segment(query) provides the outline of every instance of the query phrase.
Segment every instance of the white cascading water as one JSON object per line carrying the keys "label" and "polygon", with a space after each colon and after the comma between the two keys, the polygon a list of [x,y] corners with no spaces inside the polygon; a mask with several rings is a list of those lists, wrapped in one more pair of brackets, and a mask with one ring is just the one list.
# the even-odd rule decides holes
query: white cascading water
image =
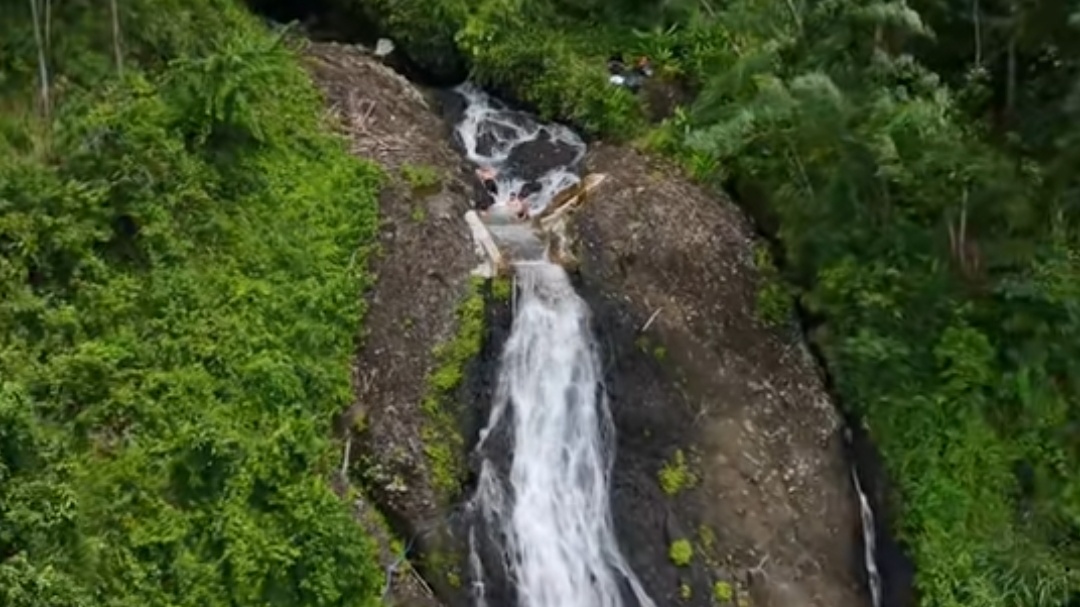
{"label": "white cascading water", "polygon": [[[469,506],[479,515],[487,537],[498,553],[497,566],[511,584],[519,607],[655,607],[616,545],[609,505],[609,489],[614,433],[589,322],[589,311],[560,266],[537,259],[514,263],[518,293],[511,335],[503,352],[495,403],[476,450],[482,459],[478,488]],[[456,131],[468,159],[476,165],[497,168],[498,193],[495,204],[504,204],[525,182],[506,162],[515,148],[543,137],[575,151],[568,165],[551,168],[536,180],[542,188],[528,199],[531,214],[541,212],[557,192],[581,180],[572,168],[585,156],[586,145],[573,131],[560,125],[541,124],[529,115],[506,108],[475,87],[466,84],[456,89],[468,104]],[[868,584],[873,607],[882,607],[881,580],[875,557],[874,513],[853,468],[852,478],[859,500]],[[471,576],[476,607],[487,607],[484,564],[475,527],[469,534]],[[490,228],[506,242],[529,237],[531,228],[523,224]],[[497,433],[504,442],[498,449],[484,449]]]}
{"label": "white cascading water", "polygon": [[507,108],[473,86],[466,84],[455,89],[467,102],[465,113],[455,130],[467,158],[477,166],[489,166],[498,170],[496,180],[498,187],[495,204],[506,204],[512,192],[517,192],[526,181],[509,170],[504,170],[511,152],[519,146],[546,137],[555,144],[574,150],[574,158],[568,165],[549,170],[536,180],[541,187],[540,192],[528,198],[531,213],[536,213],[542,210],[555,194],[581,180],[572,169],[585,156],[586,146],[579,136],[570,129],[562,125],[541,123],[527,114]]}
{"label": "white cascading water", "polygon": [[[519,607],[654,607],[620,551],[614,533],[609,503],[610,476],[613,463],[614,432],[586,304],[576,293],[562,267],[542,259],[515,262],[515,280],[518,292],[515,316],[500,364],[498,385],[489,420],[475,449],[482,461],[477,490],[470,505],[496,557],[494,565],[510,584]],[[514,147],[537,137],[545,130],[554,139],[577,150],[575,164],[586,148],[577,136],[564,127],[534,124],[528,117],[493,105],[489,98],[472,88],[458,89],[470,104],[457,131],[473,163],[501,167]],[[542,210],[555,192],[579,180],[570,167],[556,167],[539,178],[544,190],[530,201],[534,212]],[[475,526],[469,536],[473,597],[478,607],[487,607],[485,567]],[[504,193],[521,185],[514,174],[500,174],[500,190]],[[490,154],[478,154],[477,144],[481,137],[494,138]]]}
{"label": "white cascading water", "polygon": [[864,560],[867,574],[867,578],[873,607],[881,607],[881,580],[875,559],[876,549],[876,537],[874,525],[874,515],[867,496],[863,490],[856,470],[853,466],[851,471],[854,487],[859,498],[860,511],[864,545]]}

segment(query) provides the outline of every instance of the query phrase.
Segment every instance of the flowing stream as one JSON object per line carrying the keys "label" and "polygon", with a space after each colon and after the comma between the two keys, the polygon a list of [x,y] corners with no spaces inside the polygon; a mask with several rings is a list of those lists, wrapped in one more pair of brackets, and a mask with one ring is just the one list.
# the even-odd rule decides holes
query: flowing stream
{"label": "flowing stream", "polygon": [[[563,268],[541,258],[515,261],[516,305],[512,328],[500,362],[498,386],[489,419],[475,450],[481,466],[477,490],[470,504],[475,519],[470,534],[473,596],[476,606],[515,604],[524,607],[654,607],[622,555],[613,532],[609,492],[615,434],[585,302],[578,296]],[[494,166],[499,172],[500,204],[528,178],[543,186],[528,202],[534,212],[542,210],[556,192],[578,181],[575,166],[585,153],[584,143],[565,127],[540,124],[525,114],[501,107],[473,88],[461,88],[468,105],[456,131],[469,159],[479,166]],[[530,143],[549,166],[524,166],[514,158]],[[507,580],[507,597],[496,600],[488,596],[488,582],[494,578]]]}
{"label": "flowing stream", "polygon": [[[500,363],[498,385],[491,414],[473,454],[480,460],[479,483],[469,505],[473,521],[469,533],[471,580],[476,607],[655,607],[621,553],[613,530],[609,492],[614,453],[614,431],[586,303],[578,296],[563,268],[544,259],[539,249],[531,257],[514,261],[515,317]],[[503,204],[529,180],[541,187],[526,200],[533,214],[542,211],[556,193],[580,180],[577,169],[587,150],[583,140],[562,125],[542,124],[528,114],[509,109],[468,84],[455,89],[467,103],[456,129],[459,144],[472,164],[496,168],[498,188],[495,205]],[[873,607],[881,607],[881,581],[876,562],[873,512],[853,468],[853,483],[859,499],[868,585]],[[514,225],[490,228],[503,241],[513,241],[517,232],[526,237],[528,226]],[[503,580],[506,587],[494,598],[490,591],[494,581]]]}

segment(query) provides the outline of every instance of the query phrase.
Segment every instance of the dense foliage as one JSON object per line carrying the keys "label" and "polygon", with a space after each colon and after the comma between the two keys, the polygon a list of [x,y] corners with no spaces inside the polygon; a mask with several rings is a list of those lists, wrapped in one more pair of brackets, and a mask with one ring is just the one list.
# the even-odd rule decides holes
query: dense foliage
{"label": "dense foliage", "polygon": [[[381,585],[370,544],[326,480],[341,454],[329,444],[330,420],[350,402],[349,362],[357,332],[367,244],[372,238],[380,176],[372,166],[353,159],[320,121],[323,105],[290,50],[230,0],[132,0],[110,3],[76,1],[4,3],[0,49],[0,604],[11,607],[373,605]],[[47,67],[48,104],[41,99],[40,65]]]}
{"label": "dense foliage", "polygon": [[[935,607],[1063,606],[1080,600],[1080,263],[1077,232],[1077,124],[1080,9],[1061,0],[1044,3],[862,0],[709,2],[444,0],[457,20],[456,51],[472,64],[474,77],[594,132],[616,137],[645,134],[644,144],[682,159],[692,175],[715,184],[735,180],[765,194],[769,211],[778,221],[784,275],[806,312],[820,324],[816,332],[845,406],[863,415],[898,487],[902,510],[895,529],[915,558],[922,604]],[[646,53],[657,60],[661,78],[697,93],[695,101],[655,128],[645,127],[637,99],[606,84],[604,60],[616,52]]]}

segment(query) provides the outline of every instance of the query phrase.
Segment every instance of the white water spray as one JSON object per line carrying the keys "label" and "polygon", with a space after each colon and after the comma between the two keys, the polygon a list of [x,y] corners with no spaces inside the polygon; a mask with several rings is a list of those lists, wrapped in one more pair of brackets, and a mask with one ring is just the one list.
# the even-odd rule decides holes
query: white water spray
{"label": "white water spray", "polygon": [[874,526],[874,515],[867,496],[863,490],[856,470],[852,466],[851,473],[855,489],[859,498],[861,521],[864,544],[864,559],[873,607],[881,607],[881,578],[876,563],[876,536]]}
{"label": "white water spray", "polygon": [[536,180],[542,189],[527,200],[531,213],[541,212],[555,194],[581,181],[572,169],[585,155],[586,145],[575,132],[562,125],[541,123],[525,113],[509,109],[471,85],[465,84],[454,89],[467,101],[466,113],[456,127],[456,134],[464,147],[466,157],[477,166],[490,166],[497,170],[498,193],[495,204],[506,204],[511,193],[519,191],[526,181],[505,168],[511,153],[517,146],[545,138],[561,146],[569,147],[575,151],[575,156],[568,166],[552,168]]}
{"label": "white water spray", "polygon": [[[481,559],[477,529],[470,530],[470,561],[475,605],[487,607],[489,599],[485,577],[498,569],[511,585],[519,607],[655,607],[619,550],[614,533],[609,501],[610,476],[613,463],[614,431],[589,320],[589,308],[575,292],[564,269],[543,259],[515,263],[515,318],[502,356],[499,382],[490,417],[476,448],[482,459],[479,483],[471,505],[496,556],[485,562]],[[477,90],[466,87],[458,89],[470,104],[457,130],[470,161],[499,168],[500,203],[523,182],[512,170],[502,170],[514,147],[545,136],[576,151],[571,166],[583,157],[586,145],[570,130],[556,125],[542,125],[526,115],[499,107]],[[542,211],[555,193],[580,180],[570,166],[552,167],[538,179],[542,191],[528,200],[534,212]],[[482,155],[478,150],[482,139],[489,152]]]}
{"label": "white water spray", "polygon": [[518,311],[502,359],[498,390],[491,418],[477,449],[482,449],[491,432],[505,422],[513,451],[508,474],[500,476],[495,461],[484,460],[477,499],[487,525],[503,538],[503,563],[516,586],[518,604],[524,607],[621,607],[625,587],[641,607],[653,605],[619,551],[608,505],[614,429],[601,382],[600,370],[588,322],[589,310],[573,289],[565,272],[557,265],[541,262],[518,265],[520,293]]}

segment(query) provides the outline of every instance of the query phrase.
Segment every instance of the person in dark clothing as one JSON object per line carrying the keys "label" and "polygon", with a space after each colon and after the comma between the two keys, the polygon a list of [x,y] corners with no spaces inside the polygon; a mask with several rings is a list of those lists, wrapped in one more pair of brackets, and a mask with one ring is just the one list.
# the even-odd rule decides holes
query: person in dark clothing
{"label": "person in dark clothing", "polygon": [[609,81],[614,85],[624,87],[635,93],[640,89],[646,79],[651,77],[653,72],[650,60],[644,56],[638,58],[632,68],[628,68],[622,57],[617,55],[609,58],[608,68],[611,75]]}
{"label": "person in dark clothing", "polygon": [[621,55],[613,55],[609,57],[607,65],[610,74],[615,75],[620,75],[624,73],[626,68],[624,61]]}

